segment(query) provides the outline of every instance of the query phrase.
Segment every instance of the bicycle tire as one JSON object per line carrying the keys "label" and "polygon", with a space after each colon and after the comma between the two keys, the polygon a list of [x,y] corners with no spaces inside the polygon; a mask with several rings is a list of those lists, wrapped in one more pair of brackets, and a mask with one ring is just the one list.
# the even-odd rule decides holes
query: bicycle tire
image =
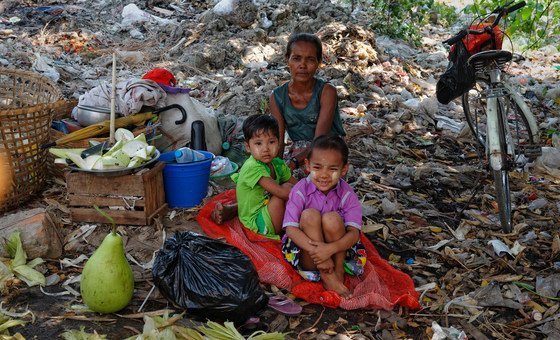
{"label": "bicycle tire", "polygon": [[[485,92],[490,85],[484,80],[479,79],[473,88],[469,91],[463,94],[462,99],[462,103],[465,117],[468,125],[473,135],[481,147],[486,147],[486,103]],[[508,108],[507,116],[508,120],[508,127],[512,133],[513,145],[533,145],[538,143],[534,138],[536,131],[531,131],[531,127],[521,109],[513,99],[509,96],[504,96],[498,100],[503,106]],[[519,156],[519,150],[514,150],[514,155]]]}
{"label": "bicycle tire", "polygon": [[475,86],[463,94],[462,99],[462,104],[466,120],[469,127],[478,144],[482,147],[486,147],[486,99],[485,92],[489,87],[489,83],[483,80],[477,80]]}
{"label": "bicycle tire", "polygon": [[492,170],[494,182],[494,186],[496,193],[495,197],[498,204],[498,210],[501,227],[505,233],[510,233],[512,228],[512,211],[510,187],[509,186],[509,171],[511,168],[511,164],[508,159],[508,136],[506,128],[506,122],[509,114],[506,106],[504,106],[504,102],[499,97],[496,101],[498,117],[498,135],[501,159],[502,169],[498,170]]}

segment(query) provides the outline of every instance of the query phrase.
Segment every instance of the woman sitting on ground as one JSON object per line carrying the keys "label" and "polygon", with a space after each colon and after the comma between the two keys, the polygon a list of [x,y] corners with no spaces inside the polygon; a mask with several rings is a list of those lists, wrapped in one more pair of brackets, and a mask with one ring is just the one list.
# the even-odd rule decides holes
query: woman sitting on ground
{"label": "woman sitting on ground", "polygon": [[[291,36],[288,42],[285,55],[291,77],[289,81],[274,89],[269,98],[271,114],[275,117],[279,127],[279,140],[278,157],[287,159],[287,164],[297,178],[304,178],[303,170],[299,170],[307,156],[311,143],[315,137],[323,135],[336,135],[341,137],[345,135],[340,116],[336,89],[330,84],[315,77],[322,59],[322,43],[317,36],[307,33],[296,33]],[[212,214],[213,220],[219,224],[237,215],[237,201],[218,203]],[[284,158],[284,137],[286,130],[293,143],[288,152]]]}
{"label": "woman sitting on ground", "polygon": [[317,71],[322,60],[322,43],[317,36],[307,33],[292,34],[288,42],[285,55],[291,77],[289,81],[273,90],[270,96],[270,111],[278,122],[281,136],[280,142],[279,157],[283,157],[284,151],[284,134],[286,130],[293,144],[288,152],[288,164],[291,169],[298,168],[303,162],[307,155],[312,140],[317,136],[331,134],[341,136],[345,135],[340,116],[336,89],[330,84],[315,77]]}

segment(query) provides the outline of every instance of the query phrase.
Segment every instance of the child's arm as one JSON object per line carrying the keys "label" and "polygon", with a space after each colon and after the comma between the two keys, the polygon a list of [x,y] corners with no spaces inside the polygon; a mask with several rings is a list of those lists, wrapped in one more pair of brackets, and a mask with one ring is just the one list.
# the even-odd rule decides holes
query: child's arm
{"label": "child's arm", "polygon": [[357,196],[350,186],[344,181],[340,183],[344,188],[345,194],[342,205],[340,208],[340,213],[347,231],[344,236],[335,242],[316,244],[317,246],[313,253],[310,254],[315,263],[320,263],[338,252],[347,250],[355,244],[359,240],[362,221],[362,211],[361,204]]}
{"label": "child's arm", "polygon": [[276,181],[269,177],[261,177],[258,182],[258,184],[262,186],[265,190],[271,194],[271,195],[276,196],[284,200],[288,199],[291,188],[292,187],[288,187],[280,185],[276,182]]}
{"label": "child's arm", "polygon": [[351,227],[347,227],[347,230],[344,236],[338,240],[330,243],[320,242],[309,240],[309,243],[312,247],[309,253],[315,264],[319,264],[325,261],[330,260],[333,255],[339,252],[348,250],[350,248],[359,240],[359,231],[355,228]]}
{"label": "child's arm", "polygon": [[291,176],[287,182],[291,184],[295,185],[298,181],[295,177]]}
{"label": "child's arm", "polygon": [[308,252],[312,251],[316,246],[311,243],[313,242],[300,228],[296,227],[291,227],[289,226],[285,228],[286,234],[296,245],[304,251]]}

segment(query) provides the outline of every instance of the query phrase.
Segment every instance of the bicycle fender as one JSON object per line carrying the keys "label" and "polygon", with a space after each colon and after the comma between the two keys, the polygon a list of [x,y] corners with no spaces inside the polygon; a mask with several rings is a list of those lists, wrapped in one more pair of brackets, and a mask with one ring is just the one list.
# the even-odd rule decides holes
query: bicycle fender
{"label": "bicycle fender", "polygon": [[529,125],[530,131],[533,136],[533,140],[535,141],[535,145],[539,143],[539,131],[536,119],[525,102],[521,96],[513,87],[509,82],[504,81],[503,84],[517,105],[518,105],[522,112],[520,113],[526,118]]}
{"label": "bicycle fender", "polygon": [[490,166],[492,170],[498,171],[503,168],[502,156],[501,152],[502,152],[500,145],[499,130],[498,102],[496,97],[488,97],[487,100],[487,141]]}

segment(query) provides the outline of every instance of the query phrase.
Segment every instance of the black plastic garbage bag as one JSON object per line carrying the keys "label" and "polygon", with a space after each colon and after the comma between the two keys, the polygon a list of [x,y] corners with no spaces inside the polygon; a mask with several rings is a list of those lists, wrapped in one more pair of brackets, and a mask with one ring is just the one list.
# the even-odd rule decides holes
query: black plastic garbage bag
{"label": "black plastic garbage bag", "polygon": [[454,99],[460,96],[471,89],[475,83],[475,73],[473,67],[467,64],[468,59],[470,55],[461,39],[455,44],[449,56],[450,63],[445,73],[441,75],[436,85],[436,95],[439,102],[443,104],[447,104]]}
{"label": "black plastic garbage bag", "polygon": [[221,241],[216,240],[191,232],[177,232],[174,236],[166,240],[155,259],[152,271],[154,283],[163,295],[179,307],[186,309],[189,313],[216,321],[223,321],[244,322],[267,305],[268,298],[259,284],[258,275],[250,259],[237,248]]}

